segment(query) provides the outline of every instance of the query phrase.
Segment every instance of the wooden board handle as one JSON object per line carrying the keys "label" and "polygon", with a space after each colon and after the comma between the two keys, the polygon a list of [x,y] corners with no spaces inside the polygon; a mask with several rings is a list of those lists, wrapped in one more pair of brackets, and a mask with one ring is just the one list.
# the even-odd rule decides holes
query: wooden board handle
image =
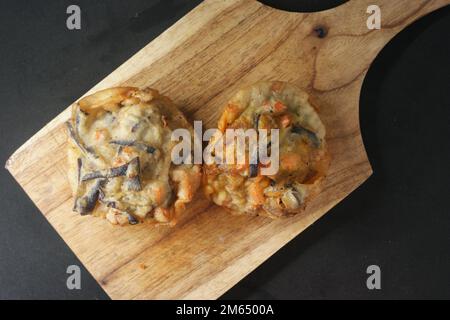
{"label": "wooden board handle", "polygon": [[[313,14],[314,20],[312,29],[322,41],[317,55],[316,66],[316,71],[311,83],[311,89],[320,92],[335,90],[347,85],[368,69],[370,65],[384,46],[397,34],[410,24],[427,14],[449,4],[450,0],[376,0],[350,0],[349,2],[332,9]],[[368,29],[367,21],[371,15],[367,9],[372,5],[378,5],[381,15],[381,29]]]}

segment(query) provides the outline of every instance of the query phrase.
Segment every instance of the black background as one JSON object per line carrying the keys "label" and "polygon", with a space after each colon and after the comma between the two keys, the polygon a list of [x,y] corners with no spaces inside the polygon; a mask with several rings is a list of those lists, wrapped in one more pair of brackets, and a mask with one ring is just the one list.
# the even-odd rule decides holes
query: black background
{"label": "black background", "polygon": [[[384,49],[371,67],[362,90],[360,108],[362,133],[375,174],[366,183],[224,295],[223,298],[281,299],[364,298],[450,298],[450,216],[449,212],[450,114],[450,6],[420,20],[405,30]],[[0,162],[4,163],[12,152],[67,106],[195,6],[201,1],[166,0],[46,1],[2,0],[0,4],[0,120]],[[86,270],[82,270],[82,290],[69,291],[65,286],[67,265],[80,263],[5,169],[0,171],[0,299],[108,299],[106,295]],[[297,11],[313,11],[332,7],[345,1],[285,1],[265,1],[279,8]],[[66,27],[66,8],[71,4],[78,4],[82,11],[82,31],[69,31]],[[382,290],[372,292],[366,288],[366,267],[372,264],[380,265],[382,274]]]}

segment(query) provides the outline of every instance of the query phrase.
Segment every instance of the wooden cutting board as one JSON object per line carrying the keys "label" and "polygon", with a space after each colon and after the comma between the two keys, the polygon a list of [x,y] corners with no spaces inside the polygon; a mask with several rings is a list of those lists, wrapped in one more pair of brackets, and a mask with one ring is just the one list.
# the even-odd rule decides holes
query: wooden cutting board
{"label": "wooden cutting board", "polygon": [[[69,108],[64,111],[31,138],[12,155],[6,166],[31,199],[112,299],[171,299],[175,298],[214,299],[221,295],[344,198],[372,174],[360,133],[358,114],[360,88],[369,66],[378,53],[391,38],[405,27],[422,16],[447,4],[450,0],[353,0],[333,9],[316,13],[293,13],[277,10],[251,0],[207,0],[197,7],[94,87],[91,92],[107,87],[123,85],[154,87],[172,98],[191,120],[203,120],[205,127],[215,127],[223,106],[239,87],[261,80],[281,80],[293,82],[314,95],[321,109],[321,116],[326,125],[329,146],[333,160],[324,190],[302,215],[283,220],[273,221],[259,217],[233,217],[205,200],[200,193],[189,208],[185,218],[176,228],[140,226],[123,228],[110,226],[105,220],[80,216],[72,211],[72,200],[66,176],[66,136],[63,124],[69,117]],[[366,24],[369,14],[365,11],[374,2],[381,8],[382,30],[369,30]]]}

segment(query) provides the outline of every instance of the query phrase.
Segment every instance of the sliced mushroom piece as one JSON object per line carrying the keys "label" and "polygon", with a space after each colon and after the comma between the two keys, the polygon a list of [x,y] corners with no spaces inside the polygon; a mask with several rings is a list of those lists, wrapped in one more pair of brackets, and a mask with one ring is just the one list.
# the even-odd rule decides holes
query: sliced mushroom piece
{"label": "sliced mushroom piece", "polygon": [[320,140],[315,133],[305,128],[298,124],[296,124],[292,126],[291,131],[292,133],[302,135],[306,135],[312,142],[315,147],[319,147],[321,142],[320,141]]}
{"label": "sliced mushroom piece", "polygon": [[77,107],[75,111],[75,128],[78,135],[79,130],[79,126],[86,121],[87,117],[90,114],[86,112]]}
{"label": "sliced mushroom piece", "polygon": [[293,187],[289,187],[283,194],[281,198],[282,203],[284,204],[287,209],[298,209],[303,203],[303,197],[301,193],[295,188]]}
{"label": "sliced mushroom piece", "polygon": [[96,171],[89,173],[85,174],[82,178],[81,181],[86,181],[95,179],[100,178],[107,178],[109,170],[103,170],[101,171]]}
{"label": "sliced mushroom piece", "polygon": [[99,158],[95,153],[93,149],[88,147],[85,147],[81,140],[79,138],[71,122],[67,120],[66,125],[70,138],[74,143],[81,151],[84,154],[89,158],[93,159],[94,161],[98,159]]}
{"label": "sliced mushroom piece", "polygon": [[281,200],[287,209],[297,209],[300,205],[300,204],[292,189],[288,189],[285,193],[282,194]]}
{"label": "sliced mushroom piece", "polygon": [[118,167],[107,169],[95,171],[86,174],[82,177],[81,181],[86,181],[101,178],[112,178],[121,176],[125,176],[129,165],[131,161],[127,163]]}
{"label": "sliced mushroom piece", "polygon": [[116,209],[117,207],[117,203],[114,201],[104,200],[100,200],[99,198],[100,203],[101,202],[109,208],[113,208]]}
{"label": "sliced mushroom piece", "polygon": [[81,183],[82,184],[81,178],[82,164],[82,160],[83,159],[79,158],[77,160],[77,189],[74,203],[73,210],[76,211],[77,205],[77,199],[79,198],[79,194],[82,189]]}
{"label": "sliced mushroom piece", "polygon": [[136,157],[130,161],[127,168],[126,173],[127,178],[125,182],[126,189],[130,191],[138,191],[142,190],[142,188],[140,178],[140,164],[139,157]]}
{"label": "sliced mushroom piece", "polygon": [[116,209],[117,207],[117,203],[114,199],[110,199],[106,198],[105,194],[102,188],[100,188],[99,191],[99,195],[98,200],[109,208],[113,208]]}
{"label": "sliced mushroom piece", "polygon": [[140,121],[138,122],[137,122],[132,126],[131,131],[133,133],[134,133],[138,130],[141,125],[141,121]]}
{"label": "sliced mushroom piece", "polygon": [[69,136],[71,139],[79,148],[83,153],[88,153],[84,146],[78,138],[74,128],[71,122],[69,121],[68,121],[65,123],[68,130]]}
{"label": "sliced mushroom piece", "polygon": [[91,172],[86,174],[82,177],[81,181],[85,182],[90,180],[99,179],[108,179],[123,176],[127,177],[124,183],[127,190],[134,191],[138,191],[142,190],[141,182],[140,177],[140,164],[139,157],[136,157],[129,162],[123,165],[109,169],[102,170]]}
{"label": "sliced mushroom piece", "polygon": [[111,144],[115,144],[121,146],[132,146],[142,150],[150,154],[152,154],[154,153],[156,149],[153,147],[141,142],[139,142],[132,140],[111,140],[110,142]]}
{"label": "sliced mushroom piece", "polygon": [[89,188],[85,192],[84,194],[76,198],[75,203],[74,210],[82,215],[86,215],[91,213],[95,207],[97,201],[99,197],[101,188],[106,182],[106,179],[99,179]]}
{"label": "sliced mushroom piece", "polygon": [[135,176],[137,177],[130,178],[125,181],[125,186],[128,191],[141,191],[142,189],[142,188],[139,176]]}
{"label": "sliced mushroom piece", "polygon": [[81,181],[81,176],[82,164],[82,160],[83,159],[79,158],[77,160],[77,178],[78,186]]}
{"label": "sliced mushroom piece", "polygon": [[127,217],[130,225],[134,225],[139,223],[139,221],[132,215],[128,213],[127,212]]}

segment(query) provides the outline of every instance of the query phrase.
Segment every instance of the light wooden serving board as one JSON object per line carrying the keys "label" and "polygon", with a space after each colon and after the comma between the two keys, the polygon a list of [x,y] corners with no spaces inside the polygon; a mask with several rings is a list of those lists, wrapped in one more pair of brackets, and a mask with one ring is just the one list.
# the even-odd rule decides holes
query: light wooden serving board
{"label": "light wooden serving board", "polygon": [[[66,136],[63,124],[70,116],[67,108],[16,151],[6,163],[7,168],[47,219],[112,299],[134,299],[217,298],[348,195],[372,174],[360,134],[358,114],[359,94],[364,77],[372,61],[387,42],[406,26],[427,13],[448,4],[450,0],[352,0],[337,8],[317,13],[290,13],[274,9],[252,0],[209,0],[201,4],[94,87],[90,92],[107,87],[123,85],[153,87],[172,98],[191,120],[203,120],[205,127],[215,127],[223,106],[239,87],[261,80],[282,80],[292,82],[312,93],[321,109],[321,116],[327,127],[327,137],[332,158],[332,164],[323,191],[302,215],[283,220],[273,221],[259,217],[232,217],[219,208],[208,203],[199,192],[195,202],[190,206],[183,222],[173,229],[141,225],[133,227],[114,227],[104,220],[90,217],[82,217],[71,211],[73,202],[66,177]],[[368,16],[367,7],[375,3],[382,9],[382,30],[368,30],[366,23]]]}

